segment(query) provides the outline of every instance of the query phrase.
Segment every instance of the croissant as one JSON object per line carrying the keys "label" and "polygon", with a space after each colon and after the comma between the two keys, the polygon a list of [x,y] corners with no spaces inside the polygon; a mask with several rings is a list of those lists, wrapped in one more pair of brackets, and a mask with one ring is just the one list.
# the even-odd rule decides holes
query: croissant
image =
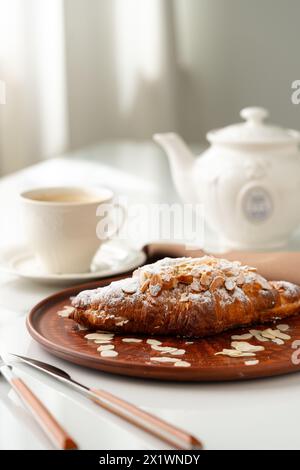
{"label": "croissant", "polygon": [[202,337],[219,333],[236,327],[279,320],[296,314],[300,308],[300,287],[285,281],[268,281],[256,272],[256,268],[241,265],[238,261],[231,262],[223,259],[206,256],[199,258],[166,258],[140,268],[133,273],[132,277],[111,283],[110,285],[93,290],[81,292],[73,301],[74,311],[70,314],[73,320],[91,329],[105,330],[128,334],[136,333],[148,335],[172,335],[188,337]]}

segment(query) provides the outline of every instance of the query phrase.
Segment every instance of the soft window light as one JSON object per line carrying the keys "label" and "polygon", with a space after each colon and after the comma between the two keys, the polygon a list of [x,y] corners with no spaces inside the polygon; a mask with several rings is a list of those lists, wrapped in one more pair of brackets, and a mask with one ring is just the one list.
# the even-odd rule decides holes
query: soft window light
{"label": "soft window light", "polygon": [[162,17],[162,1],[156,0],[116,0],[115,5],[115,27],[117,67],[118,71],[122,76],[120,83],[121,105],[125,109],[129,107],[133,101],[138,79],[145,79],[151,81],[155,80],[160,76],[162,60],[161,41],[162,29],[161,25]]}

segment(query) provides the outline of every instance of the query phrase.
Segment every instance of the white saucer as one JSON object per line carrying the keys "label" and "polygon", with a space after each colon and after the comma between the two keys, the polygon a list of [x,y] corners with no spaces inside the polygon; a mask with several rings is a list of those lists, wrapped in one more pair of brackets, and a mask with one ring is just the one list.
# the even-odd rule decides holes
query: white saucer
{"label": "white saucer", "polygon": [[87,282],[95,279],[99,279],[110,276],[121,274],[134,269],[143,264],[147,258],[143,251],[121,246],[121,245],[114,242],[110,242],[103,245],[95,257],[92,263],[90,272],[82,273],[58,274],[49,274],[44,271],[35,257],[26,247],[19,246],[10,248],[0,253],[0,271],[8,273],[37,282],[45,284],[62,285],[68,285]]}

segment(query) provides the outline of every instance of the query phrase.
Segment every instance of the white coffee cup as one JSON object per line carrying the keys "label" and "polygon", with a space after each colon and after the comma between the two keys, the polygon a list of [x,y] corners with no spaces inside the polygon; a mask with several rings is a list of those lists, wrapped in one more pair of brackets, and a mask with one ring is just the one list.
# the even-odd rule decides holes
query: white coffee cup
{"label": "white coffee cup", "polygon": [[[66,273],[80,273],[89,271],[93,257],[101,245],[110,238],[119,230],[125,219],[125,212],[123,207],[113,202],[113,192],[107,188],[69,187],[65,186],[35,189],[23,192],[21,196],[23,222],[28,243],[33,252],[37,257],[45,272],[53,274]],[[116,207],[120,208],[122,219],[118,226],[109,234],[104,232],[99,234],[97,227],[99,220],[96,213],[100,206],[106,204],[107,211],[101,211],[103,217],[108,217],[110,210]]]}

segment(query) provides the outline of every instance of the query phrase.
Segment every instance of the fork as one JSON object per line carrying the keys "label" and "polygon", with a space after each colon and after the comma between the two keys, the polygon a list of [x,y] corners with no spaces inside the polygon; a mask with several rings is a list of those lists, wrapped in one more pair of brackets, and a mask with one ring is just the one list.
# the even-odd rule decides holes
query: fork
{"label": "fork", "polygon": [[71,437],[66,432],[50,412],[39,399],[25,383],[22,379],[16,376],[11,365],[6,364],[0,354],[0,372],[17,394],[36,421],[55,447],[59,449],[65,450],[78,449],[77,445]]}

